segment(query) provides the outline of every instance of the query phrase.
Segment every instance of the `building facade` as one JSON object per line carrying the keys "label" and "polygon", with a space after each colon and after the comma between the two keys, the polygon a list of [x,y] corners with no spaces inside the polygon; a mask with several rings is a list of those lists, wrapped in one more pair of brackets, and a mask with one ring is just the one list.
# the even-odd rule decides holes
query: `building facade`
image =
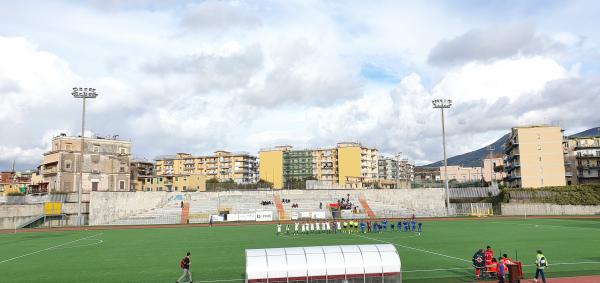
{"label": "building facade", "polygon": [[567,183],[575,185],[576,184],[600,183],[600,134],[599,136],[581,137],[573,137],[566,140],[565,155],[565,160]]}
{"label": "building facade", "polygon": [[378,163],[378,168],[379,186],[383,188],[409,188],[410,184],[414,181],[414,165],[410,163],[408,159],[399,154],[395,156],[391,157],[379,156]]}
{"label": "building facade", "polygon": [[502,168],[504,164],[503,155],[495,154],[490,157],[483,159],[483,166],[482,170],[483,174],[483,180],[488,183],[492,180],[499,182],[505,179],[506,174]]}
{"label": "building facade", "polygon": [[441,180],[440,171],[438,167],[415,167],[414,170],[414,182],[419,183],[431,183],[440,182]]}
{"label": "building facade", "polygon": [[512,128],[510,135],[505,145],[505,152],[506,156],[504,162],[506,175],[506,183],[509,187],[532,188],[537,188],[551,186],[566,186],[563,141],[563,134],[561,128],[556,126],[540,126],[530,126],[516,127]]}
{"label": "building facade", "polygon": [[[452,166],[447,166],[448,172],[447,176],[450,181],[454,180],[461,183],[472,182],[478,182],[483,180],[483,167],[464,167],[457,165],[450,165]],[[440,173],[440,179],[445,182],[445,166],[439,167]]]}
{"label": "building facade", "polygon": [[377,149],[365,147],[358,143],[346,142],[340,143],[334,148],[326,148],[295,150],[290,146],[280,146],[267,149],[263,149],[259,152],[260,166],[260,179],[272,183],[275,188],[280,189],[285,187],[286,182],[307,180],[308,179],[317,180],[329,184],[334,184],[346,188],[362,188],[367,184],[377,182],[378,176],[378,153]]}
{"label": "building facade", "polygon": [[53,138],[51,150],[43,154],[43,161],[40,167],[40,173],[43,177],[42,184],[51,192],[73,193],[78,191],[79,173],[83,171],[82,192],[87,193],[91,191],[130,191],[130,159],[131,145],[130,141],[117,140],[116,136],[112,138],[86,138],[83,147],[84,151],[83,160],[80,159],[81,139],[77,137],[70,137],[63,134]]}
{"label": "building facade", "polygon": [[233,153],[226,151],[216,151],[214,155],[206,156],[196,156],[186,153],[179,153],[174,156],[168,156],[157,158],[155,170],[157,176],[182,175],[198,175],[205,176],[207,180],[211,179],[215,179],[220,182],[233,181],[239,184],[249,184],[257,182],[258,173],[257,158],[245,152],[237,153]]}
{"label": "building facade", "polygon": [[169,174],[167,175],[157,175],[140,177],[140,190],[145,191],[162,191],[175,192],[198,191],[206,191],[206,176],[201,174]]}
{"label": "building facade", "polygon": [[130,166],[131,170],[130,179],[131,191],[144,191],[144,183],[147,178],[151,178],[155,176],[154,171],[155,164],[153,162],[142,160],[133,160]]}

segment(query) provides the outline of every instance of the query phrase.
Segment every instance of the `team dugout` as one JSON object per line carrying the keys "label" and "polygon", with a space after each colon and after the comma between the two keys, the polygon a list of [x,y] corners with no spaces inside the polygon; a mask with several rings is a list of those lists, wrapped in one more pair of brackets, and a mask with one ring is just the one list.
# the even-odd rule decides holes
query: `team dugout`
{"label": "team dugout", "polygon": [[379,245],[350,245],[281,248],[261,249],[246,249],[246,283],[279,282],[353,283],[363,282],[374,283],[389,283],[402,282],[400,258],[394,246],[390,244],[383,244]]}

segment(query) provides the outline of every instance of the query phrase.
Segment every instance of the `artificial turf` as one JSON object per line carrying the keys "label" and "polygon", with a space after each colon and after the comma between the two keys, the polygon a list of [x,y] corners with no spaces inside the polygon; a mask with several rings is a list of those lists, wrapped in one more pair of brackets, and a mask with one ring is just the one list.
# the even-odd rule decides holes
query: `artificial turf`
{"label": "artificial turf", "polygon": [[294,236],[275,236],[275,225],[253,225],[202,227],[68,231],[4,234],[0,235],[0,282],[174,282],[180,275],[179,261],[188,250],[192,252],[192,270],[195,281],[241,282],[244,277],[245,260],[243,251],[247,248],[265,248],[301,246],[394,243],[401,257],[404,282],[471,282],[473,278],[470,260],[476,249],[491,245],[498,256],[500,252],[506,253],[514,260],[518,252],[518,259],[523,261],[526,277],[532,277],[536,249],[543,249],[550,265],[546,275],[551,277],[600,274],[600,221],[587,219],[544,219],[510,220],[491,218],[483,220],[424,221],[423,234],[408,232],[388,232],[377,234],[321,234]]}

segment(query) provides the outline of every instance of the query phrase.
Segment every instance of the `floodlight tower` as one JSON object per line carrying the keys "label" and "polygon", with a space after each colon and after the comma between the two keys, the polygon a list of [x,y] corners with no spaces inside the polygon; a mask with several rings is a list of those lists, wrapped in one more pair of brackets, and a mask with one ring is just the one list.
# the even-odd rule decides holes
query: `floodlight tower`
{"label": "floodlight tower", "polygon": [[445,130],[445,126],[444,109],[449,109],[452,104],[452,100],[448,99],[432,99],[433,108],[441,109],[442,129],[443,146],[444,168],[445,194],[446,194],[446,205],[448,216],[450,213],[449,187],[449,183],[447,171],[447,160],[446,149]]}
{"label": "floodlight tower", "polygon": [[78,194],[78,204],[77,225],[80,226],[84,223],[82,216],[81,200],[82,196],[83,176],[84,154],[84,145],[85,122],[86,100],[88,98],[96,98],[98,94],[96,93],[96,89],[91,88],[74,87],[72,94],[74,98],[82,98],[82,116],[81,120],[82,124],[81,131],[80,159],[79,171]]}

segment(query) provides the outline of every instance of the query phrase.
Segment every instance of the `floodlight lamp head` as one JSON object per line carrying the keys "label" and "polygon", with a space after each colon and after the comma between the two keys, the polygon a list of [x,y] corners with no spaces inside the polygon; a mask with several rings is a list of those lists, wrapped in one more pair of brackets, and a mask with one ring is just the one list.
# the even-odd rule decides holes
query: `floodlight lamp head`
{"label": "floodlight lamp head", "polygon": [[450,108],[452,104],[452,100],[448,99],[434,99],[433,101],[432,99],[433,108]]}
{"label": "floodlight lamp head", "polygon": [[74,87],[72,93],[73,97],[78,98],[96,98],[98,94],[96,93],[96,89],[92,88],[86,88],[78,87]]}

